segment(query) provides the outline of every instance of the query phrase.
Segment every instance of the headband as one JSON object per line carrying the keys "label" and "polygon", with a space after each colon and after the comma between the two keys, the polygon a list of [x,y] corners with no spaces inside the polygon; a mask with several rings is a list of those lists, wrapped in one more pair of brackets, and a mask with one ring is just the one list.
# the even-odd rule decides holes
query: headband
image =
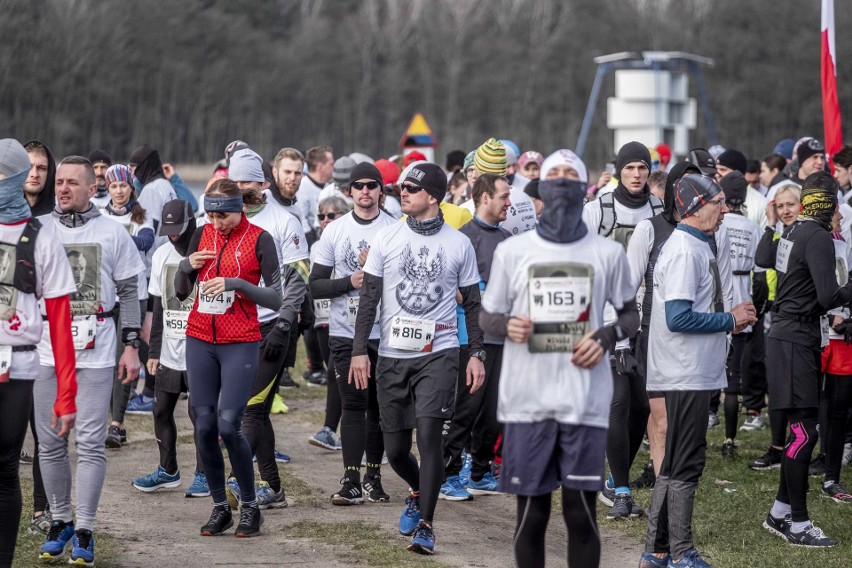
{"label": "headband", "polygon": [[204,208],[206,213],[215,212],[243,212],[243,196],[225,197],[204,195]]}

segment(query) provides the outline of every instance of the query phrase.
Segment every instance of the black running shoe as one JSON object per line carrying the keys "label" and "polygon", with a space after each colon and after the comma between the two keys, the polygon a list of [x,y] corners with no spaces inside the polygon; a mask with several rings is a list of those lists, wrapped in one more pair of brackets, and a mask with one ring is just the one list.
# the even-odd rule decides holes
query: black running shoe
{"label": "black running shoe", "polygon": [[815,525],[811,524],[810,528],[798,533],[793,531],[791,527],[786,536],[788,542],[794,546],[810,547],[827,548],[835,546],[839,542],[825,535],[821,529]]}
{"label": "black running shoe", "polygon": [[334,505],[348,506],[349,505],[364,504],[363,496],[361,484],[353,481],[346,477],[341,479],[341,487],[339,491],[332,496],[331,500]]}
{"label": "black running shoe", "polygon": [[247,538],[259,535],[261,527],[263,523],[263,518],[259,507],[244,507],[240,510],[240,520],[234,535],[238,538]]}
{"label": "black running shoe", "polygon": [[370,502],[377,502],[384,503],[389,502],[390,497],[383,489],[381,482],[381,474],[377,473],[372,475],[365,475],[363,481],[363,488]]}
{"label": "black running shoe", "polygon": [[722,458],[728,459],[732,459],[736,458],[736,447],[732,439],[728,438],[730,439],[726,439],[721,448],[721,454]]}
{"label": "black running shoe", "polygon": [[773,534],[787,541],[787,535],[789,531],[791,523],[791,517],[788,513],[783,519],[774,517],[773,517],[770,511],[763,523],[763,527]]}
{"label": "black running shoe", "polygon": [[782,450],[770,447],[765,454],[761,457],[748,463],[748,467],[754,470],[761,471],[780,468],[782,459]]}
{"label": "black running shoe", "polygon": [[633,500],[631,495],[623,494],[616,494],[614,498],[614,503],[607,513],[607,519],[631,519],[640,517],[644,515],[644,511],[641,507],[637,506]]}
{"label": "black running shoe", "polygon": [[642,474],[636,479],[629,484],[631,490],[647,488],[653,488],[655,484],[656,478],[652,462],[648,462],[643,469]]}
{"label": "black running shoe", "polygon": [[281,373],[280,381],[279,385],[279,389],[296,388],[300,387],[300,385],[294,381],[289,372],[290,369],[284,368]]}
{"label": "black running shoe", "polygon": [[214,506],[210,519],[206,524],[201,527],[201,536],[214,536],[219,535],[233,526],[232,514],[229,507],[222,505]]}
{"label": "black running shoe", "polygon": [[811,461],[808,472],[810,476],[824,476],[826,471],[825,466],[825,454],[819,454],[816,458]]}

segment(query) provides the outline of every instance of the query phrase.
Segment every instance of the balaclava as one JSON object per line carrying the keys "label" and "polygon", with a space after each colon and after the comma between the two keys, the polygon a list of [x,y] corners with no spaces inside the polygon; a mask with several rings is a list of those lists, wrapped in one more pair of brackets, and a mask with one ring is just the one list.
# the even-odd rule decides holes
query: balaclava
{"label": "balaclava", "polygon": [[0,172],[4,177],[0,182],[0,223],[5,224],[17,223],[32,216],[30,208],[24,196],[23,187],[30,170],[30,162],[28,154],[17,139],[8,138],[0,140]]}
{"label": "balaclava", "polygon": [[[553,153],[544,160],[541,170],[538,192],[544,206],[535,229],[543,239],[558,243],[569,243],[580,239],[589,232],[582,218],[582,213],[585,202],[587,183],[587,168],[580,158],[571,150],[562,149]],[[578,172],[580,180],[570,180],[563,178],[547,180],[547,173],[556,166],[567,166]]]}

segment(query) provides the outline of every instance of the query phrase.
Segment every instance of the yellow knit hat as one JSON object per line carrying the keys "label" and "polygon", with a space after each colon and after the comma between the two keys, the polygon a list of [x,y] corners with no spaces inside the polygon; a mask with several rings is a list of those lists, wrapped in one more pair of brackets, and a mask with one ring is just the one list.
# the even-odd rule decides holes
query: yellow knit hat
{"label": "yellow knit hat", "polygon": [[506,149],[502,141],[492,138],[488,138],[476,151],[473,162],[475,167],[479,174],[490,173],[501,175],[506,175],[507,171],[507,164]]}

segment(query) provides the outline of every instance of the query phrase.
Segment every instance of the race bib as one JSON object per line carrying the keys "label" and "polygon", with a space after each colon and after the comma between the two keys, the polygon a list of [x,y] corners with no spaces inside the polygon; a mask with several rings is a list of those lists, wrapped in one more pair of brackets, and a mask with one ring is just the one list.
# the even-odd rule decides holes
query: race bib
{"label": "race bib", "polygon": [[318,300],[314,300],[314,308],[315,320],[317,324],[327,324],[330,318],[330,311],[331,299],[320,299]]}
{"label": "race bib", "polygon": [[218,315],[226,313],[233,305],[235,296],[234,290],[221,292],[217,294],[204,294],[203,289],[204,283],[200,283],[198,291],[198,311],[201,313]]}
{"label": "race bib", "polygon": [[8,382],[10,378],[10,374],[12,358],[12,346],[0,346],[0,383]]}
{"label": "race bib", "polygon": [[188,321],[189,312],[178,310],[164,310],[163,319],[164,331],[166,338],[176,340],[182,340],[186,338],[186,332]]}
{"label": "race bib", "polygon": [[533,323],[533,330],[528,343],[528,348],[531,353],[559,352],[571,352],[576,343],[589,332],[589,313],[592,298],[593,268],[587,264],[570,263],[552,263],[535,265],[529,268],[529,295],[530,317]]}
{"label": "race bib", "polygon": [[793,242],[783,238],[780,238],[778,242],[776,257],[775,267],[777,271],[784,272],[788,272],[788,263],[791,250],[793,246]]}
{"label": "race bib", "polygon": [[[359,304],[360,302],[360,296],[349,296],[347,299],[347,323],[352,326],[354,326],[356,322]],[[381,309],[381,305],[378,305],[376,311],[375,321],[378,321]]]}
{"label": "race bib", "polygon": [[391,335],[389,341],[389,346],[393,348],[406,351],[425,352],[431,352],[432,348],[432,343],[435,333],[435,321],[415,318],[401,317],[394,317],[391,327]]}
{"label": "race bib", "polygon": [[96,316],[72,316],[71,332],[75,350],[91,350],[95,348],[96,322]]}

